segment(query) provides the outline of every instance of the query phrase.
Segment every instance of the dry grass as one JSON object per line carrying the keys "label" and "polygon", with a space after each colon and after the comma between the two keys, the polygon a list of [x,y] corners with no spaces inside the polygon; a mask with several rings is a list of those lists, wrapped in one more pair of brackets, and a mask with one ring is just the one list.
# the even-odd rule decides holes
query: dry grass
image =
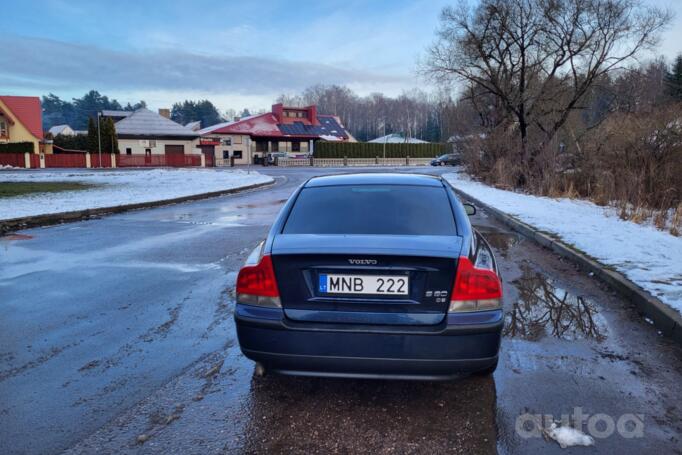
{"label": "dry grass", "polygon": [[[513,128],[507,126],[491,132],[486,139],[477,139],[466,147],[463,154],[468,170],[487,183],[503,188],[521,189],[530,193],[554,197],[585,198],[599,205],[616,207],[621,218],[642,224],[649,222],[678,236],[682,230],[682,120],[680,116],[682,105],[673,105],[652,113],[638,114],[611,114],[600,126],[581,135],[578,142],[573,130],[561,140],[557,139],[544,147],[524,155],[518,152],[519,141]],[[529,151],[541,141],[531,137]]]}

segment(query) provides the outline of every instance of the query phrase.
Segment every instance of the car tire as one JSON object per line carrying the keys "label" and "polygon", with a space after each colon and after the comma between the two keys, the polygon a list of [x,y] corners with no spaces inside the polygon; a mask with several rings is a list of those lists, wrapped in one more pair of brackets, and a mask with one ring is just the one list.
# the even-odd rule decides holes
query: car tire
{"label": "car tire", "polygon": [[498,365],[498,359],[496,359],[494,363],[488,367],[484,368],[486,369],[479,370],[473,373],[474,375],[479,376],[488,376],[492,375],[495,371]]}

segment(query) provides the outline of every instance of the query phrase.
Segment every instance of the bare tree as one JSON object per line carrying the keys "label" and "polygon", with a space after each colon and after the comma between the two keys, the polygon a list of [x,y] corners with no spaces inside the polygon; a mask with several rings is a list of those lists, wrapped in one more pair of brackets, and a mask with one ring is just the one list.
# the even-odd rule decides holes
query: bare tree
{"label": "bare tree", "polygon": [[[482,0],[473,9],[463,0],[455,7],[448,7],[443,10],[436,41],[429,49],[424,70],[430,77],[443,82],[455,79],[463,81],[478,93],[495,97],[511,120],[511,126],[518,134],[523,162],[530,162],[557,134],[572,112],[582,108],[581,100],[596,81],[630,62],[642,51],[655,45],[661,31],[673,18],[669,11],[643,6],[639,0]],[[529,138],[536,135],[538,139],[529,148]]]}

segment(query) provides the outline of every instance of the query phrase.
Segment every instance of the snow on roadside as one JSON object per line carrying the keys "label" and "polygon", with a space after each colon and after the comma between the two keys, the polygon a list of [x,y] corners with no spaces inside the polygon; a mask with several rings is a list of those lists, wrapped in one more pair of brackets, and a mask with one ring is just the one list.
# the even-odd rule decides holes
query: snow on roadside
{"label": "snow on roadside", "polygon": [[181,197],[224,190],[272,181],[271,177],[257,173],[238,170],[196,169],[152,169],[148,170],[122,170],[100,171],[85,170],[45,171],[4,171],[0,173],[0,182],[53,182],[57,181],[78,182],[101,185],[96,188],[86,190],[49,193],[36,193],[24,196],[0,199],[0,220],[39,215],[154,201]]}
{"label": "snow on roadside", "polygon": [[682,313],[682,239],[648,225],[640,225],[633,222],[621,220],[614,209],[601,207],[588,201],[561,198],[557,199],[535,196],[496,189],[481,183],[472,181],[466,174],[445,174],[445,177],[452,185],[475,198],[543,231],[553,233],[566,243],[571,244],[604,264],[612,267],[665,303]]}

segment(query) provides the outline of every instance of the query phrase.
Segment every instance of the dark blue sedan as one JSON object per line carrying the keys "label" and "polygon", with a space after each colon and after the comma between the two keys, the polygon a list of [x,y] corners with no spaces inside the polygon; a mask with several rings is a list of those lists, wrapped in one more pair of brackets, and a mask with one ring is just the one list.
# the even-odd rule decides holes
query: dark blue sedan
{"label": "dark blue sedan", "polygon": [[471,226],[467,214],[473,212],[473,207],[463,205],[447,183],[438,177],[402,174],[355,174],[312,178],[296,190],[280,212],[266,240],[253,251],[238,276],[235,318],[240,346],[244,355],[257,362],[257,375],[267,371],[295,375],[417,379],[447,379],[464,372],[491,374],[497,365],[503,319],[501,304],[502,288],[494,257],[487,243]]}

